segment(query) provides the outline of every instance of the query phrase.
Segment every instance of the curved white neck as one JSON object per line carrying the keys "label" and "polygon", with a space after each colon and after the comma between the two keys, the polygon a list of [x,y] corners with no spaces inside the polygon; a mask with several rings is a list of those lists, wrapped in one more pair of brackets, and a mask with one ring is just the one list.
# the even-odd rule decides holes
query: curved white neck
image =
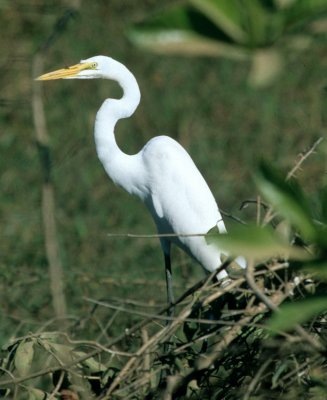
{"label": "curved white neck", "polygon": [[136,189],[137,183],[137,170],[139,167],[136,163],[137,156],[129,156],[121,151],[116,142],[114,131],[117,121],[123,118],[130,117],[136,109],[140,101],[140,91],[136,80],[132,73],[123,65],[115,61],[114,68],[106,74],[103,75],[104,78],[116,80],[123,89],[123,95],[121,99],[106,99],[100,108],[96,116],[94,135],[97,153],[107,173],[113,181],[121,186],[130,193],[138,194]]}

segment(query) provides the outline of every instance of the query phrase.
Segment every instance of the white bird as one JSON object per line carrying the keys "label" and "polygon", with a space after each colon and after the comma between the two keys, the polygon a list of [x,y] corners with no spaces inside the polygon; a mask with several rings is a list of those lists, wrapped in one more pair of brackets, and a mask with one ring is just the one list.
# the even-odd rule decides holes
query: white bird
{"label": "white bird", "polygon": [[[102,78],[117,81],[123,90],[123,96],[119,99],[106,99],[97,113],[94,132],[97,154],[102,163],[105,170],[114,183],[141,199],[151,213],[159,234],[172,234],[172,236],[160,237],[161,246],[164,254],[168,302],[170,306],[174,301],[173,297],[171,267],[171,243],[174,243],[202,265],[204,269],[210,273],[217,269],[222,263],[222,252],[216,245],[208,244],[203,236],[190,236],[194,234],[205,234],[216,225],[220,233],[225,233],[226,229],[216,202],[206,182],[186,150],[175,140],[167,136],[158,136],[149,140],[140,152],[134,155],[128,155],[121,151],[116,142],[115,135],[115,125],[121,119],[130,117],[136,109],[140,101],[140,91],[136,80],[132,73],[121,63],[109,57],[103,56],[96,56],[85,60],[81,60],[79,64],[42,75],[37,80],[72,79],[91,79]],[[217,274],[218,280],[222,280],[228,276],[224,270]],[[243,260],[239,260],[240,265],[244,266]]]}

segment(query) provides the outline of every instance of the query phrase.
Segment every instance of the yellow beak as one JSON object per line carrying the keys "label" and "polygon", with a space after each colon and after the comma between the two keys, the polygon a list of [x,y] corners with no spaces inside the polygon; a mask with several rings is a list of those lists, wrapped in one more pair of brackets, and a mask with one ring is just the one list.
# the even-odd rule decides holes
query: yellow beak
{"label": "yellow beak", "polygon": [[50,80],[63,79],[73,77],[75,76],[80,72],[86,69],[94,69],[94,63],[89,62],[91,63],[81,63],[68,67],[44,74],[36,78],[36,80]]}

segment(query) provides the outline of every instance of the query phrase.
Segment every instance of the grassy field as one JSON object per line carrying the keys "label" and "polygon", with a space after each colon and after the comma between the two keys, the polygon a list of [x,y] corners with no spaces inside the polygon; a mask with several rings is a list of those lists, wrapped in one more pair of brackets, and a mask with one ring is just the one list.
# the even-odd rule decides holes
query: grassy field
{"label": "grassy field", "polygon": [[[224,59],[166,57],[145,53],[130,44],[124,34],[128,26],[158,9],[159,5],[155,0],[129,1],[114,0],[109,2],[100,1],[82,2],[78,13],[67,25],[47,50],[45,70],[49,71],[97,54],[110,55],[127,65],[135,74],[142,92],[142,102],[135,115],[119,124],[117,131],[118,143],[126,153],[135,153],[152,137],[158,134],[167,134],[178,140],[189,152],[207,180],[221,208],[245,220],[253,220],[254,210],[238,211],[241,201],[257,197],[251,176],[261,158],[286,171],[294,165],[299,154],[309,147],[318,136],[325,136],[326,78],[327,54],[325,40],[314,41],[304,53],[285,55],[286,69],[270,88],[259,90],[247,86],[248,64],[232,62]],[[88,314],[92,306],[82,298],[124,298],[156,304],[165,302],[165,288],[161,250],[156,239],[130,239],[109,237],[107,233],[155,233],[154,225],[142,204],[119,189],[109,180],[96,156],[92,133],[95,114],[103,99],[120,95],[119,89],[114,83],[101,81],[54,81],[43,86],[48,129],[51,136],[52,161],[60,250],[65,272],[66,292],[70,314],[78,319]],[[31,106],[32,75],[31,68],[34,53],[48,39],[54,25],[67,7],[69,1],[47,2],[38,0],[0,3],[0,69],[1,94],[0,99],[0,212],[1,230],[0,259],[1,343],[41,326],[52,317],[51,303],[40,208],[42,174],[37,153]],[[174,251],[174,270],[176,290],[179,294],[203,275],[201,269],[178,251]],[[325,155],[322,148],[310,159],[301,173],[300,178],[309,194],[325,180]],[[127,318],[122,323],[132,324]]]}

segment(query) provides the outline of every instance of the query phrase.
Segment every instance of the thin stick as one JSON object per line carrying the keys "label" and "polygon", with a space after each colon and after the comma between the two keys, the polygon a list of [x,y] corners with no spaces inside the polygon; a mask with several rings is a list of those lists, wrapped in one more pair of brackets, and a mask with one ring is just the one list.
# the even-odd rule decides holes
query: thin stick
{"label": "thin stick", "polygon": [[[265,304],[267,308],[274,312],[280,312],[278,306],[265,295],[256,284],[254,278],[253,271],[254,273],[254,266],[253,262],[249,262],[246,269],[246,279],[248,284],[258,298]],[[321,351],[323,348],[322,344],[318,341],[312,336],[306,332],[304,328],[297,324],[294,328],[296,332],[316,350]],[[285,295],[285,298],[289,296]]]}
{"label": "thin stick", "polygon": [[[39,84],[34,81],[33,88],[33,114],[35,129],[36,139],[40,154],[40,158],[44,175],[44,179],[42,189],[42,214],[46,253],[49,269],[50,285],[54,310],[56,317],[60,318],[64,317],[67,313],[66,301],[64,291],[64,283],[62,262],[59,253],[59,247],[57,233],[57,228],[55,214],[55,202],[53,185],[51,179],[51,175],[50,150],[48,144],[48,137],[44,109],[43,105],[41,88]],[[43,56],[38,52],[33,59],[33,75],[37,76],[41,74],[43,69]]]}
{"label": "thin stick", "polygon": [[54,389],[48,398],[48,400],[54,400],[59,392],[61,386],[63,382],[65,374],[65,371],[61,371],[60,376],[56,385]]}
{"label": "thin stick", "polygon": [[[308,151],[303,154],[304,155],[301,154],[300,160],[299,160],[287,175],[285,179],[286,182],[292,178],[297,170],[300,168],[303,163],[310,155],[314,153],[317,146],[322,142],[323,138],[324,137],[320,137],[319,139],[315,141]],[[267,212],[265,216],[263,221],[263,225],[265,225],[269,223],[275,216],[275,214],[272,207],[270,207]]]}
{"label": "thin stick", "polygon": [[259,227],[260,224],[261,218],[261,197],[259,194],[257,197],[257,208],[256,223]]}
{"label": "thin stick", "polygon": [[256,388],[256,387],[260,380],[264,372],[267,368],[271,362],[273,360],[270,358],[268,358],[261,366],[252,380],[249,385],[245,394],[243,398],[243,400],[247,400],[251,398],[250,397],[252,393]]}
{"label": "thin stick", "polygon": [[[147,381],[149,388],[151,385],[151,375],[150,371],[151,365],[151,360],[149,351],[146,351],[144,357],[144,363],[143,367],[145,372],[145,376],[144,377],[145,381]],[[144,344],[148,342],[149,340],[149,335],[147,330],[144,326],[141,330],[141,332],[142,340]]]}
{"label": "thin stick", "polygon": [[300,168],[303,163],[310,155],[314,153],[317,146],[322,142],[323,138],[324,137],[321,137],[317,140],[316,140],[306,153],[302,154],[301,155],[299,160],[287,175],[286,177],[286,181],[287,181],[293,177],[296,171]]}
{"label": "thin stick", "polygon": [[151,238],[149,239],[156,238],[160,238],[179,237],[191,237],[206,236],[213,235],[215,234],[197,233],[188,234],[182,233],[177,233],[157,234],[142,234],[122,233],[108,233],[107,236],[110,237],[115,237],[120,238],[118,237],[129,238]]}

